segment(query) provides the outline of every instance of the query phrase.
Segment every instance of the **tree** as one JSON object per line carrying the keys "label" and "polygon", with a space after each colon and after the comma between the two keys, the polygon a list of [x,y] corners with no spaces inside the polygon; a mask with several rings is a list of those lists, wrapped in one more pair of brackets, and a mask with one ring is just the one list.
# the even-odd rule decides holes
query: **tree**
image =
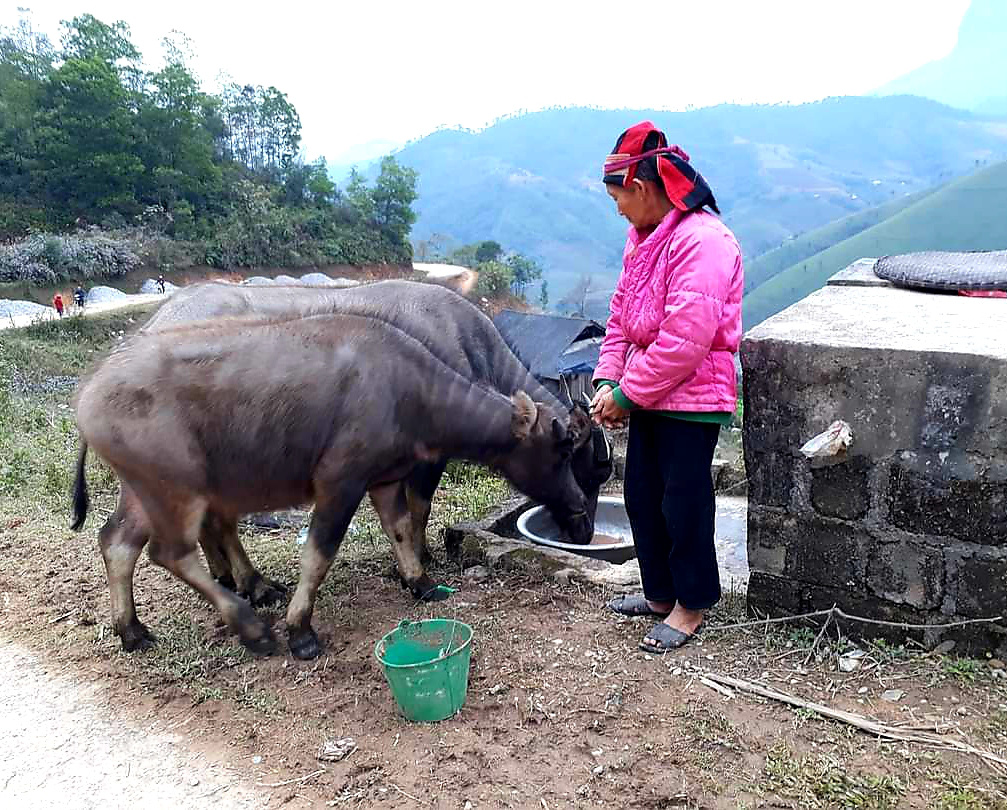
{"label": "tree", "polygon": [[502,247],[497,241],[482,241],[476,248],[474,260],[478,263],[489,261],[498,261],[503,251]]}
{"label": "tree", "polygon": [[[52,71],[54,51],[47,37],[34,29],[30,16],[22,9],[17,26],[0,29],[0,194],[8,194],[23,204],[30,194],[31,173],[34,169],[37,137],[36,112],[44,87],[44,81]],[[6,216],[0,215],[0,220],[7,220]]]}
{"label": "tree", "polygon": [[515,253],[509,256],[506,261],[512,272],[512,283],[515,293],[523,297],[525,289],[532,283],[542,278],[542,267],[535,261],[521,254]]}
{"label": "tree", "polygon": [[585,317],[587,295],[588,295],[591,289],[592,279],[590,275],[583,275],[577,283],[561,300],[559,304],[559,308],[561,312],[579,317]]}
{"label": "tree", "polygon": [[408,236],[412,226],[416,219],[416,215],[411,206],[417,197],[416,186],[418,176],[416,170],[400,165],[392,155],[382,158],[380,171],[371,194],[374,205],[373,221],[376,226],[381,229],[396,243],[408,243]]}
{"label": "tree", "polygon": [[364,178],[354,167],[351,171],[350,178],[346,190],[346,197],[352,208],[361,220],[371,223],[375,216],[375,202],[372,194]]}
{"label": "tree", "polygon": [[84,59],[97,58],[114,67],[121,61],[131,63],[139,60],[140,54],[131,43],[129,26],[124,21],[118,21],[110,27],[90,14],[85,14],[70,21],[62,21],[64,32],[62,36],[63,55],[64,59]]}
{"label": "tree", "polygon": [[265,88],[251,85],[242,86],[232,83],[223,88],[221,103],[221,113],[225,128],[225,156],[241,163],[254,172],[276,176],[292,161],[299,152],[301,135],[301,122],[296,110],[284,94],[274,87]]}
{"label": "tree", "polygon": [[173,210],[183,198],[195,210],[206,209],[209,197],[220,187],[221,172],[214,162],[216,152],[213,131],[205,125],[206,112],[212,107],[207,96],[200,90],[198,82],[181,60],[180,51],[174,46],[167,48],[169,60],[162,70],[149,76],[147,93],[143,95],[139,108],[138,126],[142,134],[139,145],[139,153],[146,169],[140,192],[144,198],[154,198],[164,209]]}
{"label": "tree", "polygon": [[415,219],[416,173],[387,157],[372,187],[355,173],[344,196],[329,177],[324,159],[307,164],[300,157],[301,122],[295,108],[278,88],[226,83],[220,95],[205,94],[191,68],[192,47],[185,35],[174,31],[164,39],[164,65],[152,73],[144,70],[125,23],[106,24],[89,13],[63,22],[62,49],[58,54],[23,12],[18,25],[0,29],[0,236],[22,236],[27,228],[56,229],[82,223],[121,225],[134,221],[147,231],[203,243],[201,260],[219,266],[290,265],[330,262],[364,263],[409,262],[413,253],[407,237]]}
{"label": "tree", "polygon": [[513,280],[511,268],[503,262],[495,261],[489,261],[478,265],[477,270],[479,274],[475,289],[476,294],[488,298],[499,298],[503,296],[509,291]]}
{"label": "tree", "polygon": [[61,39],[64,60],[81,60],[98,59],[114,70],[122,83],[131,93],[138,94],[143,91],[145,76],[140,63],[141,55],[130,40],[130,27],[121,20],[109,26],[89,13],[60,23],[64,29]]}
{"label": "tree", "polygon": [[428,262],[436,261],[443,258],[443,251],[445,238],[442,234],[433,233],[429,238],[417,241],[414,246],[414,254],[415,258],[421,261]]}
{"label": "tree", "polygon": [[71,217],[99,215],[103,210],[112,209],[124,214],[136,211],[135,184],[145,168],[136,154],[136,124],[129,102],[129,95],[114,68],[100,57],[92,56],[85,58],[72,57],[66,60],[47,83],[38,114],[38,172],[33,173],[39,191],[65,210]]}
{"label": "tree", "polygon": [[451,251],[449,258],[452,263],[473,269],[479,264],[476,258],[476,253],[478,249],[478,243],[475,243],[467,245],[463,245]]}
{"label": "tree", "polygon": [[18,24],[10,28],[4,28],[0,37],[0,63],[8,65],[21,75],[36,82],[40,82],[48,76],[52,69],[55,56],[55,52],[50,40],[44,33],[35,30],[28,9],[18,8],[20,14]]}
{"label": "tree", "polygon": [[336,202],[337,196],[336,186],[329,176],[325,159],[322,157],[312,163],[306,163],[295,161],[288,165],[283,182],[283,200],[286,205],[297,207],[308,205],[319,207]]}

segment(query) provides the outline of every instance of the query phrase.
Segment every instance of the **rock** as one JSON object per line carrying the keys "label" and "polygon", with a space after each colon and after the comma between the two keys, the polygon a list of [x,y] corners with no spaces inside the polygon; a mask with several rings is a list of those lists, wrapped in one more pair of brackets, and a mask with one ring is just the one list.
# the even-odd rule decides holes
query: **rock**
{"label": "rock", "polygon": [[[142,294],[159,294],[160,290],[155,279],[148,278],[143,283],[139,291]],[[165,280],[164,291],[165,296],[178,290],[178,286],[171,283]]]}
{"label": "rock", "polygon": [[243,281],[242,284],[256,286],[273,285],[273,280],[266,277],[258,276],[253,276]]}
{"label": "rock", "polygon": [[956,642],[950,639],[942,642],[933,649],[935,653],[943,655],[948,653],[955,648]]}
{"label": "rock", "polygon": [[282,274],[275,277],[274,283],[278,285],[299,285],[299,280],[291,276],[284,274]]}
{"label": "rock", "polygon": [[484,580],[490,576],[490,570],[486,567],[481,565],[477,565],[468,568],[463,571],[463,576],[474,581],[480,581]]}
{"label": "rock", "polygon": [[1007,664],[1006,666],[1002,660],[994,658],[987,661],[988,666],[992,669],[1007,669]]}
{"label": "rock", "polygon": [[260,755],[255,755],[252,759],[253,764],[257,765],[262,763],[263,759]]}
{"label": "rock", "polygon": [[333,279],[324,273],[317,272],[313,272],[300,276],[300,283],[302,284],[312,286],[331,286],[333,283]]}
{"label": "rock", "polygon": [[357,746],[353,737],[345,737],[331,740],[326,740],[322,745],[317,755],[317,760],[329,762],[337,762],[344,759],[355,750]]}
{"label": "rock", "polygon": [[51,308],[31,301],[0,299],[0,318],[28,316],[41,315],[52,311]]}
{"label": "rock", "polygon": [[122,300],[128,298],[127,294],[119,290],[112,287],[101,285],[96,285],[90,289],[87,293],[85,301],[90,304],[117,302]]}
{"label": "rock", "polygon": [[840,671],[848,673],[858,670],[861,666],[862,660],[865,654],[864,651],[858,649],[845,653],[839,657],[839,667]]}
{"label": "rock", "polygon": [[991,670],[991,674],[992,678],[997,679],[1007,679],[1007,670],[1000,668],[996,668]]}
{"label": "rock", "polygon": [[592,772],[595,776],[599,776],[603,774],[605,769],[603,764],[593,767]]}
{"label": "rock", "polygon": [[889,689],[881,693],[881,699],[890,702],[897,702],[903,698],[906,694],[905,691],[898,689]]}
{"label": "rock", "polygon": [[259,528],[272,529],[277,529],[281,528],[281,524],[269,513],[252,513],[242,522]]}

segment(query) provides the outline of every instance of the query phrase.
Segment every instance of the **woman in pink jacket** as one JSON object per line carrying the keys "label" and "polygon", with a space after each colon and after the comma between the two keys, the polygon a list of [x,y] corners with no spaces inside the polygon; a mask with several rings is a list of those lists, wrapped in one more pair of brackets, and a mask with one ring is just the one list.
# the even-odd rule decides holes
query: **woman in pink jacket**
{"label": "woman in pink jacket", "polygon": [[622,614],[664,616],[639,645],[648,652],[662,653],[684,645],[699,630],[705,611],[719,600],[721,592],[714,540],[715,502],[710,468],[721,425],[728,424],[736,406],[735,356],[741,339],[742,255],[733,233],[711,211],[719,213],[712,191],[678,146],[669,146],[663,133],[647,120],[622,133],[604,167],[604,182],[619,211],[630,223],[623,263],[594,380],[598,390],[591,405],[596,422],[613,427],[630,420],[625,479],[625,500],[641,570],[644,594],[616,599],[608,607]]}

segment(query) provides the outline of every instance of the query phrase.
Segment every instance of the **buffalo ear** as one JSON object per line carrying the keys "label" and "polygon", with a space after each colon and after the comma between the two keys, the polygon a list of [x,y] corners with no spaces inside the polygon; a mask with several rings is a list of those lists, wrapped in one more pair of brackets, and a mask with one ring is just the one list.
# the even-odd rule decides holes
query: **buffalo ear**
{"label": "buffalo ear", "polygon": [[564,426],[558,417],[553,417],[551,424],[553,439],[557,442],[563,442],[567,435],[567,432]]}
{"label": "buffalo ear", "polygon": [[521,442],[530,435],[538,415],[537,407],[533,400],[523,391],[519,391],[511,397],[513,407],[512,414],[512,434]]}
{"label": "buffalo ear", "polygon": [[587,438],[591,435],[592,425],[591,419],[586,411],[576,409],[570,412],[569,424],[571,437],[575,446],[579,447],[586,442]]}

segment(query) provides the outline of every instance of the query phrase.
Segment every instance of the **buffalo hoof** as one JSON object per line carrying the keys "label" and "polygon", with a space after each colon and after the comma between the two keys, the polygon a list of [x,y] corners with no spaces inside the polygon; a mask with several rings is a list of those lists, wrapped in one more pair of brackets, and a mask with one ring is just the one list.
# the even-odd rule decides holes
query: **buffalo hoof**
{"label": "buffalo hoof", "polygon": [[277,645],[277,640],[270,627],[263,622],[259,635],[255,638],[243,636],[241,640],[244,646],[251,652],[256,655],[267,656],[273,655],[276,651]]}
{"label": "buffalo hoof", "polygon": [[424,576],[412,583],[403,582],[404,587],[408,587],[414,598],[421,601],[432,602],[443,601],[450,596],[451,591],[447,589],[443,589],[428,576]]}
{"label": "buffalo hoof", "polygon": [[152,632],[143,624],[137,621],[116,632],[120,637],[123,650],[127,652],[132,652],[151,648],[156,643],[156,638]]}
{"label": "buffalo hoof", "polygon": [[310,660],[318,657],[322,653],[322,648],[317,636],[313,630],[310,628],[305,631],[291,631],[288,636],[288,645],[291,652],[296,658],[303,660]]}
{"label": "buffalo hoof", "polygon": [[288,589],[282,584],[259,575],[247,590],[241,594],[255,607],[262,607],[272,605],[284,600]]}
{"label": "buffalo hoof", "polygon": [[215,577],[216,582],[226,589],[233,592],[236,591],[236,583],[231,574],[226,574],[219,577]]}

